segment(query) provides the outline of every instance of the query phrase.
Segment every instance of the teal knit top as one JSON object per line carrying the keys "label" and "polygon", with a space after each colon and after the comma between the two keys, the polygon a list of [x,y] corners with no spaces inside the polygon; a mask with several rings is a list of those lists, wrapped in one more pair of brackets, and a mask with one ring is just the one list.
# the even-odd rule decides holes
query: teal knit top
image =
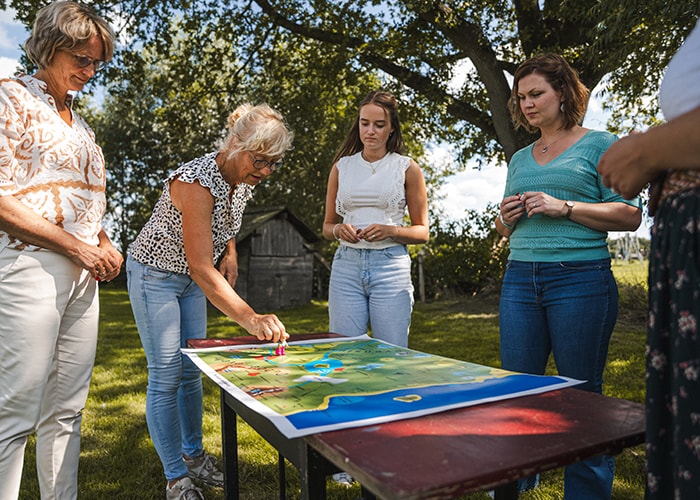
{"label": "teal knit top", "polygon": [[[591,130],[555,159],[541,166],[534,159],[531,145],[516,152],[511,159],[508,170],[504,197],[525,192],[543,192],[561,200],[587,203],[604,202],[622,202],[641,208],[641,201],[638,196],[632,200],[626,200],[603,185],[602,181],[596,170],[600,157],[617,138],[613,133]],[[559,218],[538,214],[528,218],[526,214],[519,220],[510,237],[510,260],[533,262],[583,261],[610,258],[606,241],[608,232],[595,230],[563,217]]]}

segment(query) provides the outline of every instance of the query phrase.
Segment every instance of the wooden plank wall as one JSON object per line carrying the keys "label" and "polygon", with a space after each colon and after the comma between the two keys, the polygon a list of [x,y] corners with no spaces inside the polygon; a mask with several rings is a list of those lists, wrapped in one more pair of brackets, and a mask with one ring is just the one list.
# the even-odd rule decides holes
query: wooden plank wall
{"label": "wooden plank wall", "polygon": [[303,238],[292,224],[282,218],[269,220],[238,246],[239,268],[239,276],[235,290],[258,312],[269,312],[284,308],[300,306],[309,303],[312,297],[313,271],[313,256],[305,249]]}

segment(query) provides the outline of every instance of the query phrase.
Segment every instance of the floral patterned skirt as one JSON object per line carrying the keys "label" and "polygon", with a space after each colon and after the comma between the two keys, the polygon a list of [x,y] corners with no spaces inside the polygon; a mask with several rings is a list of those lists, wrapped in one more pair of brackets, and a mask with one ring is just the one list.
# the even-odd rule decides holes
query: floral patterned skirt
{"label": "floral patterned skirt", "polygon": [[676,499],[700,499],[700,338],[698,334],[697,322],[700,317],[700,187],[671,195],[658,210],[653,227],[649,271],[649,304],[647,354],[646,434],[647,444],[647,498],[663,500]]}

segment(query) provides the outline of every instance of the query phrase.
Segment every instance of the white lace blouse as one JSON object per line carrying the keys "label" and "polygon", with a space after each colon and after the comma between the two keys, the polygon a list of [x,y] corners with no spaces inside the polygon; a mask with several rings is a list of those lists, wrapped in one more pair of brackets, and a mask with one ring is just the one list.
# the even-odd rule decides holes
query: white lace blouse
{"label": "white lace blouse", "polygon": [[[79,115],[72,110],[73,124],[69,125],[59,116],[54,99],[47,91],[46,83],[31,76],[23,75],[0,80],[0,195],[12,195],[38,214],[86,243],[96,245],[106,205],[105,190],[105,165],[101,148],[95,142],[94,133]],[[0,249],[7,247],[17,249],[38,250],[38,246],[27,244],[0,230]],[[66,105],[72,106],[72,98],[69,94]]]}
{"label": "white lace blouse", "polygon": [[[341,158],[337,163],[338,173],[338,189],[336,199],[336,212],[343,218],[343,222],[362,229],[374,223],[387,225],[402,226],[406,206],[405,183],[405,174],[410,164],[410,158],[396,153],[389,153],[381,160],[371,163],[362,158],[361,151],[351,156]],[[340,242],[354,248],[380,249],[401,244],[389,238],[379,242],[370,242],[363,240],[357,243]]]}

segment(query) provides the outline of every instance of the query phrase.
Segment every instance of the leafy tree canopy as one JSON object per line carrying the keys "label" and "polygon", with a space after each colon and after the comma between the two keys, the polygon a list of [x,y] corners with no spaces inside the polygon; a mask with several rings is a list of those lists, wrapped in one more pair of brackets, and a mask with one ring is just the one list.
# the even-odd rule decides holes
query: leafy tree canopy
{"label": "leafy tree canopy", "polygon": [[[507,111],[510,75],[524,58],[540,51],[561,52],[573,65],[591,90],[604,80],[609,105],[617,112],[618,126],[631,110],[641,113],[632,117],[632,124],[647,123],[655,117],[655,96],[662,71],[700,14],[700,4],[693,0],[512,0],[449,0],[441,1],[419,0],[157,0],[96,0],[92,5],[118,28],[123,39],[134,41],[123,46],[125,54],[151,44],[162,56],[171,52],[177,34],[171,30],[172,18],[181,18],[182,28],[214,43],[213,49],[226,56],[231,43],[252,57],[244,71],[258,71],[271,61],[265,55],[278,54],[278,36],[281,30],[317,42],[343,60],[344,73],[323,75],[338,81],[354,72],[378,70],[393,81],[411,103],[424,132],[418,139],[445,141],[458,146],[461,159],[501,157],[506,159],[533,138],[513,131]],[[42,0],[0,0],[0,7],[13,6],[21,20],[29,24]]]}
{"label": "leafy tree canopy", "polygon": [[[159,193],[162,177],[179,163],[212,149],[222,134],[226,115],[240,102],[268,102],[284,113],[296,134],[295,149],[288,155],[286,167],[257,190],[256,203],[287,205],[315,228],[320,227],[327,174],[333,154],[354,118],[358,100],[369,90],[381,86],[393,91],[403,103],[401,112],[412,155],[419,158],[427,145],[450,144],[456,152],[455,162],[426,172],[432,182],[465,166],[467,161],[505,160],[534,138],[513,129],[507,110],[512,73],[523,59],[538,52],[551,51],[565,55],[591,90],[603,82],[607,105],[612,109],[613,131],[655,122],[657,113],[655,97],[662,72],[700,13],[700,4],[693,0],[468,0],[144,0],[95,0],[90,4],[115,27],[121,41],[115,59],[97,79],[105,88],[103,103],[89,112],[111,167],[112,217],[122,225],[122,241],[127,243],[142,224]],[[0,0],[0,8],[12,7],[28,26],[44,0]]]}

